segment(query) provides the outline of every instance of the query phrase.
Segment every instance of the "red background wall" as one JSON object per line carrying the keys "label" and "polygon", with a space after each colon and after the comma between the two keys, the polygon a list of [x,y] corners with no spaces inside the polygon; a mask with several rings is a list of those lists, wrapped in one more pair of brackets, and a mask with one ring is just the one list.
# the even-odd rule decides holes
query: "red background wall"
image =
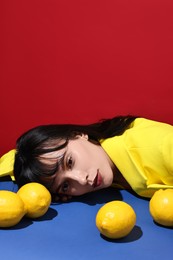
{"label": "red background wall", "polygon": [[162,121],[173,123],[173,107],[172,103],[173,89],[173,0],[167,0],[82,0],[32,0],[28,1],[18,0],[1,0],[1,58],[0,97],[1,120],[0,131],[0,155],[14,147],[16,138],[27,129],[40,124],[68,122],[81,123],[89,123],[103,118],[121,114],[135,114]]}

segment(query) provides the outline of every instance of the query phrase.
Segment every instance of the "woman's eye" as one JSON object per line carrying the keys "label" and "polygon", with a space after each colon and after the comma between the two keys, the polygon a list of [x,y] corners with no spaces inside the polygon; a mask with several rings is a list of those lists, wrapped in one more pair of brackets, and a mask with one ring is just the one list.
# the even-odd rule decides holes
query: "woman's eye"
{"label": "woman's eye", "polygon": [[63,183],[61,189],[62,187],[62,192],[64,193],[68,191],[69,186],[68,182],[65,182]]}
{"label": "woman's eye", "polygon": [[71,156],[67,159],[67,166],[70,170],[71,169],[73,164],[73,160]]}

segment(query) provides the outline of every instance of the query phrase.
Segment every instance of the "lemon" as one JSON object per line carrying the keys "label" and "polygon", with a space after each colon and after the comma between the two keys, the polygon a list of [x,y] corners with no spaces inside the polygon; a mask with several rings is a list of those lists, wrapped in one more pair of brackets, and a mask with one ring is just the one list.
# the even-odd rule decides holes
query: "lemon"
{"label": "lemon", "polygon": [[43,216],[47,211],[50,205],[51,201],[51,195],[47,188],[41,184],[33,182],[24,185],[18,190],[17,194],[20,196],[24,203],[27,211],[26,216],[30,218],[37,218]]}
{"label": "lemon", "polygon": [[24,204],[20,197],[15,193],[10,191],[5,190],[1,190],[0,193],[0,227],[11,227],[17,224],[18,224],[25,214],[26,213]]}
{"label": "lemon", "polygon": [[102,206],[98,211],[96,217],[96,225],[101,234],[108,238],[114,239],[118,239],[127,236],[132,230],[136,222],[136,214],[134,210],[130,205],[125,202],[121,201],[111,201]]}
{"label": "lemon", "polygon": [[161,189],[157,191],[156,191],[150,200],[149,207],[149,211],[155,222],[164,226],[173,226],[173,189],[164,189],[166,190]]}

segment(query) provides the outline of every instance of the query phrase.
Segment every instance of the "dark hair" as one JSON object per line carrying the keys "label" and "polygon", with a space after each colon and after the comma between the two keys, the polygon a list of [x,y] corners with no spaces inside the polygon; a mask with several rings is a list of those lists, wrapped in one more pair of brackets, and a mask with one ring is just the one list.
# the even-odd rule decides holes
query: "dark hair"
{"label": "dark hair", "polygon": [[129,129],[131,123],[135,120],[136,116],[118,116],[111,119],[105,119],[93,124],[85,125],[66,124],[48,125],[42,125],[34,128],[30,130],[25,133],[17,140],[16,147],[16,151],[14,167],[14,173],[15,179],[19,187],[29,182],[41,182],[39,178],[53,175],[57,171],[60,164],[60,160],[57,160],[55,164],[48,165],[42,162],[38,158],[43,154],[55,151],[62,149],[67,146],[69,140],[75,139],[77,135],[82,134],[87,134],[90,140],[98,142],[101,139],[105,139],[117,135],[121,135],[128,127]]}

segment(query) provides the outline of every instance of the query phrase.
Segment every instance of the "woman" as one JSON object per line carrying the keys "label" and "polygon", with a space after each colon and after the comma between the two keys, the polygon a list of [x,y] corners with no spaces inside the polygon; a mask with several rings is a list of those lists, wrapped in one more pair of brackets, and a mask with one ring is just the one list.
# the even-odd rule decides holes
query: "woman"
{"label": "woman", "polygon": [[39,182],[46,186],[55,198],[59,198],[65,200],[71,197],[94,191],[108,187],[113,184],[116,187],[131,190],[141,196],[150,198],[157,189],[164,188],[173,188],[173,126],[167,124],[133,116],[120,116],[110,119],[104,120],[94,124],[86,125],[74,125],[70,124],[60,125],[51,125],[39,126],[30,130],[22,135],[17,141],[17,146],[14,167],[14,176],[19,187],[29,182]]}

